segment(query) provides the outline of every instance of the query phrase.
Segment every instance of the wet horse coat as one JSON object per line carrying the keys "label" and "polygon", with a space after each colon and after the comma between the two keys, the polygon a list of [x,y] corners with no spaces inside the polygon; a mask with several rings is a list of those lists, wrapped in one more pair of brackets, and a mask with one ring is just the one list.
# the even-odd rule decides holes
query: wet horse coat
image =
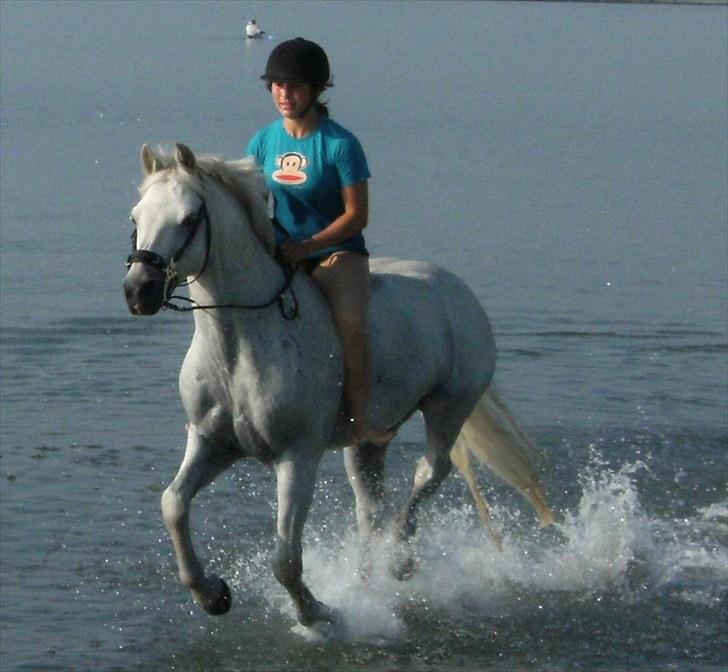
{"label": "wet horse coat", "polygon": [[[313,494],[318,463],[325,449],[346,446],[347,432],[340,414],[343,357],[325,302],[309,278],[299,273],[290,278],[273,257],[273,232],[267,216],[261,177],[251,160],[232,162],[196,158],[188,148],[178,144],[174,156],[157,156],[145,145],[142,156],[146,177],[132,215],[136,225],[136,248],[123,286],[131,313],[150,316],[158,312],[176,285],[187,278],[191,300],[203,308],[194,311],[195,332],[180,374],[180,392],[189,422],[186,452],[179,472],[162,496],[162,512],[176,551],[180,580],[209,613],[224,613],[230,606],[230,592],[220,577],[206,575],[192,545],[188,519],[190,502],[197,492],[241,457],[254,457],[275,468],[278,492],[277,539],[272,561],[274,574],[291,595],[300,622],[307,625],[333,618],[329,609],[315,599],[303,581],[301,537]],[[395,522],[401,553],[394,561],[394,572],[404,579],[413,569],[407,543],[415,532],[417,509],[449,473],[453,459],[468,479],[487,523],[487,510],[472,477],[468,454],[476,455],[529,498],[546,524],[551,517],[532,463],[533,446],[488,389],[495,369],[496,350],[488,318],[470,289],[454,275],[429,263],[373,258],[370,333],[372,348],[372,376],[369,415],[373,426],[396,427],[417,410],[423,412],[428,448],[418,465],[413,492]],[[357,518],[362,538],[381,526],[384,449],[346,447],[345,464],[357,501]]]}

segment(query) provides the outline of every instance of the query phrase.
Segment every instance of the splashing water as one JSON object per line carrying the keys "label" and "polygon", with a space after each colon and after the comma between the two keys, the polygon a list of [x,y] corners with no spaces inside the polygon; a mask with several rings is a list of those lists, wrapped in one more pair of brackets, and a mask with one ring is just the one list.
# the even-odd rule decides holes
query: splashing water
{"label": "splashing water", "polygon": [[[534,609],[553,608],[554,603],[615,600],[624,607],[660,594],[689,603],[720,605],[728,576],[728,507],[725,502],[699,509],[691,519],[672,520],[649,516],[641,504],[636,481],[638,474],[650,471],[642,461],[611,470],[595,450],[580,479],[581,497],[574,510],[562,512],[561,520],[552,530],[538,531],[532,521],[494,505],[493,512],[505,534],[501,553],[490,543],[471,506],[432,512],[421,520],[416,546],[419,569],[410,582],[395,581],[387,567],[392,553],[391,540],[384,538],[368,547],[369,569],[366,580],[361,577],[359,544],[353,529],[338,535],[329,527],[315,530],[316,522],[311,523],[305,542],[304,563],[307,581],[315,595],[337,611],[343,624],[332,636],[354,641],[390,641],[405,638],[411,621],[434,614],[450,619],[473,613],[482,618],[512,616]],[[272,612],[294,619],[288,597],[269,572],[267,553],[261,552],[254,560],[236,561],[236,587],[249,591],[254,585]],[[294,632],[317,642],[320,634],[296,625]]]}

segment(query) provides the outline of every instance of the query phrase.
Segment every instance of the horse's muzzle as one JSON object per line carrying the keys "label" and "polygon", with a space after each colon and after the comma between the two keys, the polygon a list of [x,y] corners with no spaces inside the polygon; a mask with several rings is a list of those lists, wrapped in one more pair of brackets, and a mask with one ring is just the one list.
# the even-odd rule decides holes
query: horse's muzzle
{"label": "horse's muzzle", "polygon": [[155,315],[161,308],[165,298],[165,275],[159,270],[144,264],[135,264],[128,272],[123,284],[126,302],[130,312],[134,315]]}

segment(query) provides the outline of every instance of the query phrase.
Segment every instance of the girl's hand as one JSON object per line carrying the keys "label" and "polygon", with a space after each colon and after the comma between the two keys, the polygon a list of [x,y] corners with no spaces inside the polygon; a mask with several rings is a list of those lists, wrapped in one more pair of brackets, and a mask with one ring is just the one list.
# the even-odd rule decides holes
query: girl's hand
{"label": "girl's hand", "polygon": [[280,247],[281,254],[284,260],[290,265],[295,266],[312,254],[315,250],[312,249],[311,241],[308,240],[301,243],[296,242],[292,240],[286,240]]}

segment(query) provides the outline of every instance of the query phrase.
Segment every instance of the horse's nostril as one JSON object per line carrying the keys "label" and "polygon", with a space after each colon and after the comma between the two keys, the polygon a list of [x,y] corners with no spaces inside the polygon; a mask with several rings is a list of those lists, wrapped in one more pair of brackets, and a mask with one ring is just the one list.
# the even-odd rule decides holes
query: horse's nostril
{"label": "horse's nostril", "polygon": [[141,285],[138,290],[138,295],[139,299],[143,301],[152,298],[156,296],[159,291],[160,287],[160,283],[154,280],[148,280]]}
{"label": "horse's nostril", "polygon": [[148,276],[144,277],[146,270],[142,269],[144,275],[140,278],[127,277],[123,284],[123,288],[126,301],[130,311],[135,315],[153,315],[159,310],[162,304],[163,298],[164,281],[163,277]]}

